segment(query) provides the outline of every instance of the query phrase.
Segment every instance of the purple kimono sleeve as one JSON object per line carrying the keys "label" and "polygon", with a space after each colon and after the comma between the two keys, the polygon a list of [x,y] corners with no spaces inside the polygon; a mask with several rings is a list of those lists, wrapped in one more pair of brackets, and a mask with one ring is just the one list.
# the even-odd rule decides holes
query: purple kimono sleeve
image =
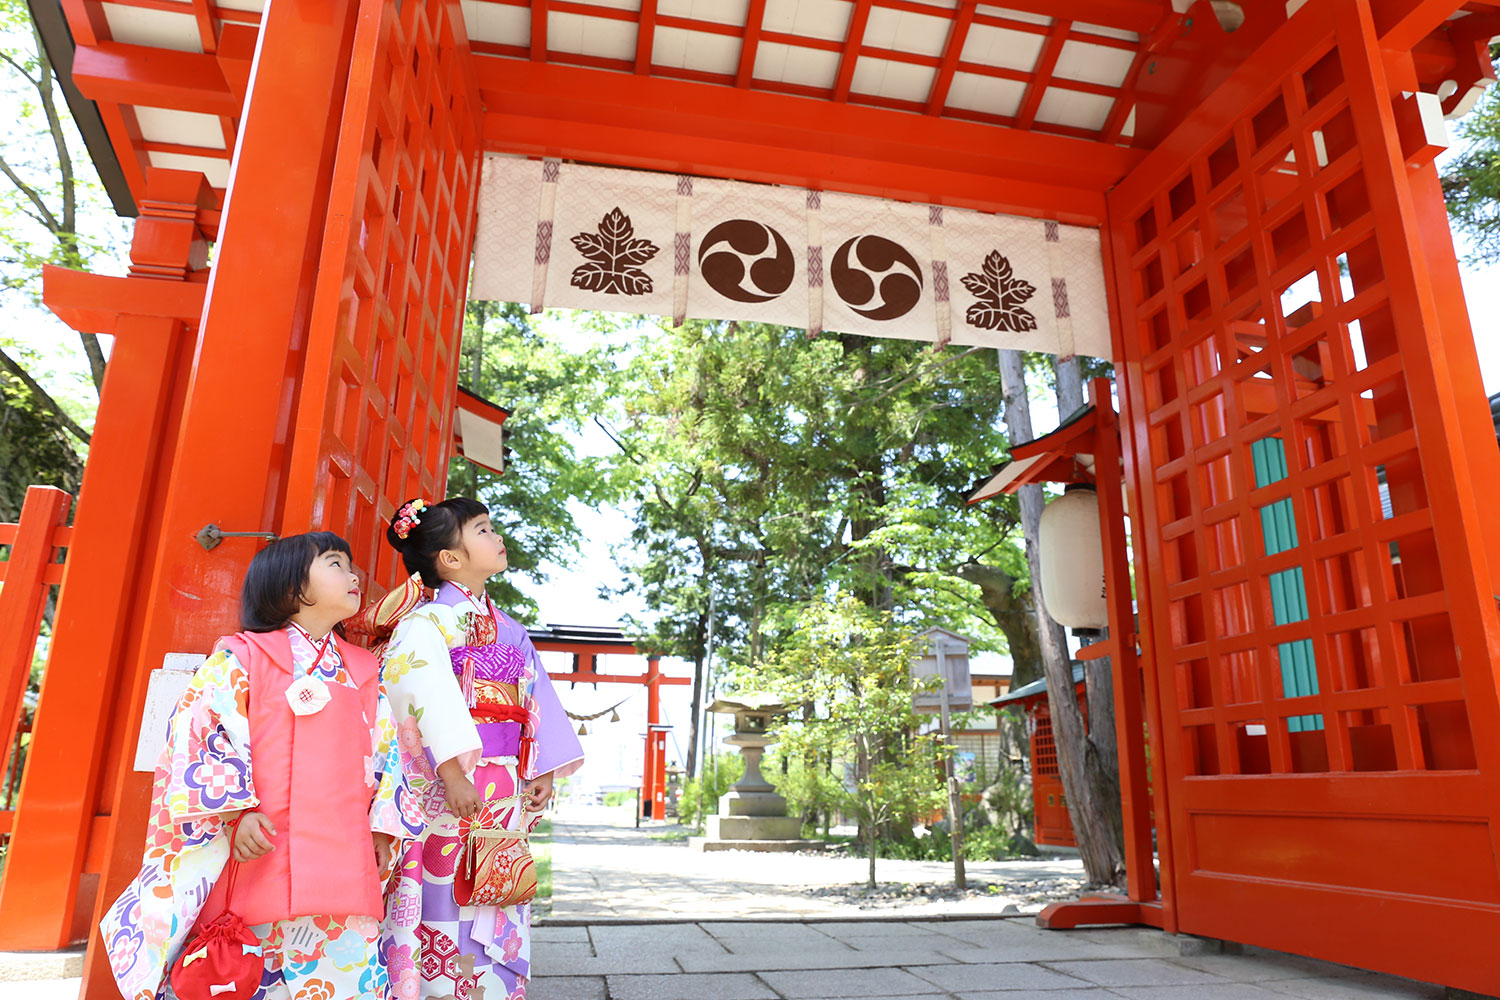
{"label": "purple kimono sleeve", "polygon": [[539,775],[552,772],[556,778],[566,777],[579,769],[583,764],[584,752],[577,735],[572,727],[552,682],[529,639],[525,640],[525,651],[535,672],[533,695],[536,702],[539,719],[538,731],[535,735],[536,755],[535,773]]}

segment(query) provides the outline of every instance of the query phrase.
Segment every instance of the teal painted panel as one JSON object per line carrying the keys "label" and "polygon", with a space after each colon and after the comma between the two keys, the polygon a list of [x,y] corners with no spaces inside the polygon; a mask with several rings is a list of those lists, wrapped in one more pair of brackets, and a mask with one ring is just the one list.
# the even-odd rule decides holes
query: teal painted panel
{"label": "teal painted panel", "polygon": [[[1277,645],[1284,697],[1296,697],[1317,694],[1319,690],[1312,640],[1304,639]],[[1275,623],[1279,625],[1307,620],[1308,612],[1304,573],[1300,566],[1271,575],[1268,579]],[[1266,554],[1274,555],[1297,548],[1298,539],[1291,499],[1283,499],[1260,509]],[[1284,445],[1279,438],[1267,438],[1252,443],[1252,456],[1257,488],[1285,479],[1288,474]],[[1288,729],[1293,732],[1324,729],[1322,715],[1306,715],[1288,718]]]}

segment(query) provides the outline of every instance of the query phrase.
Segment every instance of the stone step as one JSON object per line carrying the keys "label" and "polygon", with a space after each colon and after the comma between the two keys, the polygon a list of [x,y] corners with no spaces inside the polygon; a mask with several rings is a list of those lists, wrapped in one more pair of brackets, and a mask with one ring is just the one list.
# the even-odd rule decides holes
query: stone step
{"label": "stone step", "polygon": [[706,836],[712,840],[764,840],[768,841],[797,840],[801,837],[802,822],[799,818],[782,816],[711,816],[706,821]]}
{"label": "stone step", "polygon": [[734,840],[713,839],[706,837],[690,837],[688,843],[690,849],[698,851],[731,851],[736,850],[762,852],[822,851],[826,846],[825,842],[818,840],[750,840],[746,839]]}

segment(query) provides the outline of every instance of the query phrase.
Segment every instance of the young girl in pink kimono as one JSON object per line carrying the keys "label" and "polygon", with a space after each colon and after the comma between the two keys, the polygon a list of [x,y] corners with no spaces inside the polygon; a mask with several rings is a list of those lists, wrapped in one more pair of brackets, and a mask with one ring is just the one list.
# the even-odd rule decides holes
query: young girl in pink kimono
{"label": "young girl in pink kimono", "polygon": [[[380,685],[378,660],[336,635],[336,625],[359,608],[360,596],[347,542],[330,532],[316,532],[277,540],[253,558],[242,589],[242,632],[224,639],[195,674],[177,706],[156,771],[143,869],[101,921],[102,940],[122,995],[133,1000],[175,996],[166,974],[196,925],[207,925],[228,906],[262,942],[265,968],[254,1000],[384,1000],[389,985],[379,950],[383,879],[402,842],[421,832],[420,812],[404,780],[390,709]],[[232,853],[239,867],[230,899],[226,865]]]}
{"label": "young girl in pink kimono", "polygon": [[432,998],[523,1000],[530,971],[530,903],[507,907],[456,905],[452,880],[462,844],[460,821],[480,814],[510,830],[531,830],[553,793],[553,781],[581,766],[583,751],[525,629],[494,606],[484,590],[489,577],[507,569],[506,549],[483,504],[460,496],[429,506],[416,499],[398,509],[387,538],[401,553],[406,567],[437,595],[403,616],[383,654],[383,670],[410,784],[422,803],[428,824],[422,841],[407,848],[388,898],[386,959],[396,1000]]}

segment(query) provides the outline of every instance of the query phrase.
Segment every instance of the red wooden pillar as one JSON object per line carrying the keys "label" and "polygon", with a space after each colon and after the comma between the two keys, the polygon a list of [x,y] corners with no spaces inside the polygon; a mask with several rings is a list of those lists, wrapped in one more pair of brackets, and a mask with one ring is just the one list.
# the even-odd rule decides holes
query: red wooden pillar
{"label": "red wooden pillar", "polygon": [[[103,851],[100,905],[107,905],[140,867],[151,776],[133,772],[133,756],[149,675],[170,651],[206,653],[216,637],[236,627],[238,587],[256,544],[234,538],[209,551],[193,537],[210,522],[228,531],[274,530],[287,457],[290,405],[295,393],[321,239],[354,25],[352,0],[309,0],[268,6],[262,26],[214,263],[179,425],[167,439],[177,443],[170,480],[147,518],[158,533],[142,605],[131,613],[137,635],[115,705],[109,758],[116,781],[110,809],[114,819]],[[87,999],[118,996],[96,935],[90,938],[83,995]]]}
{"label": "red wooden pillar", "polygon": [[648,667],[645,682],[647,690],[647,730],[644,741],[643,775],[639,809],[641,818],[661,818],[665,785],[664,760],[657,747],[658,739],[662,739],[662,749],[664,754],[664,737],[655,727],[660,724],[660,657],[648,655]]}
{"label": "red wooden pillar", "polygon": [[122,736],[131,719],[111,713],[147,576],[143,573],[157,529],[152,512],[169,479],[171,433],[179,414],[178,372],[184,367],[189,327],[201,308],[207,239],[196,220],[213,205],[213,192],[201,173],[152,169],[132,242],[130,277],[106,277],[48,267],[44,292],[47,303],[75,329],[114,336],[60,596],[44,686],[38,705],[0,899],[0,948],[37,950],[62,947],[86,935],[95,901],[104,831],[109,823],[112,782],[100,783],[133,755]]}

